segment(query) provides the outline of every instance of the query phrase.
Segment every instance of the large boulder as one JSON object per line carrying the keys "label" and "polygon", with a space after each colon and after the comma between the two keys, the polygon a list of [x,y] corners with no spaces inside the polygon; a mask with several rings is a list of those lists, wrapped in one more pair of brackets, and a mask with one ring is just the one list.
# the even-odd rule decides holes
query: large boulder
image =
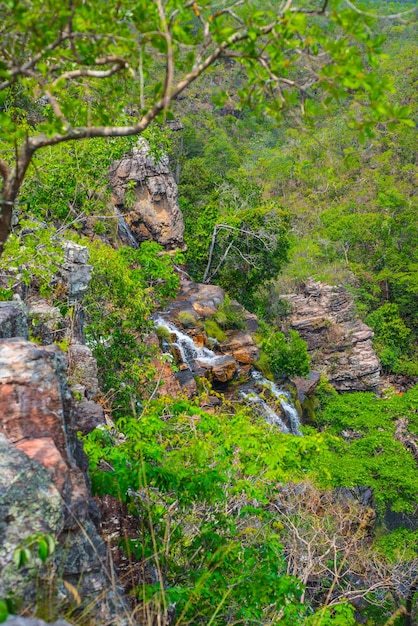
{"label": "large boulder", "polygon": [[[131,154],[112,164],[110,171],[110,181],[113,188],[113,196],[115,205],[127,224],[137,243],[151,239],[168,249],[184,248],[184,224],[183,217],[178,204],[178,192],[177,185],[170,171],[167,155],[163,155],[158,162],[151,156],[149,144],[141,138],[137,147],[133,149]],[[127,239],[126,234],[119,224],[119,234],[129,246],[133,244]],[[128,191],[134,195],[133,202],[128,203],[127,196]]]}
{"label": "large boulder", "polygon": [[123,623],[116,615],[124,609],[124,603],[116,598],[117,589],[108,578],[106,567],[106,548],[95,527],[98,522],[98,511],[90,495],[87,461],[77,437],[76,406],[66,380],[67,359],[58,346],[40,346],[20,338],[0,339],[0,547],[0,597],[15,588],[24,589],[23,600],[30,602],[37,589],[32,580],[12,567],[13,550],[27,537],[35,532],[47,532],[59,539],[54,564],[58,575],[76,588],[83,602],[94,607],[93,613],[98,622]]}
{"label": "large boulder", "polygon": [[309,281],[300,293],[280,296],[291,304],[291,313],[287,323],[293,329],[298,331],[300,335],[307,343],[313,369],[324,372],[333,386],[339,391],[378,391],[380,376],[380,362],[372,346],[373,331],[356,316],[354,302],[346,290],[340,286],[335,287],[319,282]]}

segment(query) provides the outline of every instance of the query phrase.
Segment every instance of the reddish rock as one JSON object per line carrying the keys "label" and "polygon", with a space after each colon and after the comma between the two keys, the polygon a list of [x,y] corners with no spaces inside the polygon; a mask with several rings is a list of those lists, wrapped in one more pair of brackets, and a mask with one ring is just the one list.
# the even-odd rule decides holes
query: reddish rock
{"label": "reddish rock", "polygon": [[25,440],[15,443],[15,447],[24,452],[28,456],[42,465],[48,470],[55,485],[62,495],[66,489],[66,483],[69,478],[68,467],[56,445],[51,437],[44,437],[33,439]]}
{"label": "reddish rock", "polygon": [[224,383],[230,381],[234,376],[236,372],[237,366],[235,359],[233,357],[225,356],[216,357],[211,363],[209,370],[212,378],[216,381]]}
{"label": "reddish rock", "polygon": [[67,364],[65,356],[56,345],[43,347],[18,338],[13,338],[8,340],[0,340],[0,431],[11,441],[15,443],[27,439],[50,437],[61,452],[66,462],[70,460],[71,455],[67,447],[67,436],[63,425],[65,408],[70,409],[71,395],[67,387],[61,384],[65,374]]}
{"label": "reddish rock", "polygon": [[241,364],[250,365],[259,359],[259,351],[250,334],[239,331],[232,331],[228,333],[228,340],[222,343],[220,347],[221,351],[232,356]]}

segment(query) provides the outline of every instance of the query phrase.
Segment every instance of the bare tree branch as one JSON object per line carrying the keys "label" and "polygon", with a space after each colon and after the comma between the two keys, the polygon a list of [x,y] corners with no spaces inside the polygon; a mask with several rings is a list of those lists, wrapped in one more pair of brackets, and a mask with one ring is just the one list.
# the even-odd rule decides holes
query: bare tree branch
{"label": "bare tree branch", "polygon": [[369,13],[360,9],[353,3],[349,0],[345,0],[346,5],[357,13],[364,16],[379,19],[385,19],[392,20],[399,19],[406,15],[418,11],[417,7],[414,7],[405,11],[395,14],[386,15],[376,14]]}

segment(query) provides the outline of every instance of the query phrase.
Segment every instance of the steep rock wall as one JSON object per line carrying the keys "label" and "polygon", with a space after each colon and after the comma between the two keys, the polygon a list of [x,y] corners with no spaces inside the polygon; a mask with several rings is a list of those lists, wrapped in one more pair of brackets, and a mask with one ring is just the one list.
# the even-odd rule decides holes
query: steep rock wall
{"label": "steep rock wall", "polygon": [[332,385],[339,391],[378,391],[380,376],[380,362],[372,346],[373,331],[369,327],[356,317],[354,303],[347,291],[341,286],[335,287],[310,280],[300,293],[281,296],[290,304],[291,312],[284,325],[296,330],[307,343],[313,369],[323,372],[327,375]]}
{"label": "steep rock wall", "polygon": [[[167,156],[163,155],[157,163],[151,155],[148,143],[141,138],[137,147],[133,149],[131,154],[112,164],[110,171],[110,181],[113,188],[113,199],[119,213],[124,219],[130,230],[126,230],[119,222],[119,235],[126,245],[132,245],[132,239],[129,233],[133,236],[136,243],[151,239],[168,249],[184,248],[184,223],[182,214],[178,204],[178,194],[177,185],[170,171]],[[128,189],[134,196],[133,202],[128,203],[127,196]]]}

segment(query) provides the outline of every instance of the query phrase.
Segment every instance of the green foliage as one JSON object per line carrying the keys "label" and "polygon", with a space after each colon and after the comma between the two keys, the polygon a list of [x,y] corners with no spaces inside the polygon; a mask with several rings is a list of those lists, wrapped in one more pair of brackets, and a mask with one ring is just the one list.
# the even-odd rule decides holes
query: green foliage
{"label": "green foliage", "polygon": [[[320,450],[326,456],[327,436],[316,434],[306,438],[287,436],[258,419],[252,419],[242,410],[227,417],[207,414],[196,405],[186,401],[163,398],[149,406],[139,420],[128,418],[118,420],[118,426],[126,436],[115,447],[111,431],[95,431],[86,438],[85,447],[90,459],[94,489],[99,493],[109,493],[126,501],[138,513],[145,532],[129,546],[130,553],[149,560],[165,572],[167,602],[177,601],[177,612],[193,624],[199,616],[220,625],[231,615],[245,623],[281,617],[281,624],[301,624],[305,610],[299,603],[300,583],[286,574],[281,551],[281,540],[269,502],[274,501],[277,482],[323,471],[324,463]],[[99,470],[98,463],[102,457],[114,468],[109,472]],[[162,591],[151,587],[147,591],[154,599]]]}
{"label": "green foliage", "polygon": [[412,511],[418,495],[417,488],[416,464],[411,454],[399,441],[395,440],[395,420],[406,415],[410,418],[411,428],[417,428],[418,404],[418,386],[401,396],[396,396],[384,400],[376,398],[372,393],[361,393],[338,395],[329,398],[315,414],[319,424],[331,434],[343,436],[345,441],[341,439],[333,445],[333,484],[338,485],[359,485],[368,486],[373,489],[376,505],[381,513],[384,509],[384,505],[388,503],[394,511]]}
{"label": "green foliage", "polygon": [[226,333],[222,330],[215,320],[211,319],[207,319],[204,323],[205,333],[210,337],[217,340],[219,342],[225,341],[227,337]]}
{"label": "green foliage", "polygon": [[399,305],[387,302],[367,316],[366,321],[375,332],[374,341],[374,346],[385,369],[399,373],[418,373],[418,363],[415,371],[405,371],[407,368],[405,361],[401,358],[404,354],[409,352],[408,347],[410,343],[411,330],[405,324],[399,314]]}
{"label": "green foliage", "polygon": [[[133,138],[100,138],[93,142],[86,140],[65,145],[58,145],[54,149],[36,153],[22,189],[21,202],[25,212],[40,219],[73,225],[79,229],[90,215],[110,216],[114,213],[108,181],[108,170],[113,161],[118,160],[134,146]],[[102,221],[96,221],[92,229],[98,234],[111,234],[114,230],[116,220],[106,219]]]}
{"label": "green foliage", "polygon": [[[312,502],[306,502],[311,518],[281,517],[279,486],[287,483],[313,480],[325,487],[367,485],[372,487],[380,511],[389,503],[396,510],[409,510],[416,497],[416,469],[412,455],[393,439],[393,419],[399,415],[417,415],[418,387],[404,396],[383,402],[366,393],[332,397],[321,414],[324,433],[307,430],[304,438],[285,435],[238,405],[230,414],[208,414],[189,400],[162,398],[149,404],[139,419],[121,418],[116,425],[125,437],[116,437],[112,429],[95,431],[86,437],[85,448],[90,459],[93,487],[97,493],[108,493],[125,501],[131,511],[139,515],[141,531],[137,539],[130,539],[128,549],[131,557],[151,563],[164,574],[165,586],[149,585],[137,590],[139,600],[158,611],[163,603],[177,602],[177,617],[195,623],[203,618],[221,626],[232,618],[246,624],[279,622],[290,626],[310,624],[353,624],[353,607],[344,603],[320,607],[312,616],[308,601],[300,605],[301,584],[287,575],[281,545],[289,546],[283,524],[292,529],[290,521],[304,534],[304,524],[318,523],[318,518],[312,519]],[[397,564],[408,537],[400,534],[380,539],[376,547],[378,557]],[[332,533],[333,511],[324,512],[320,499],[318,505],[329,522],[324,519],[321,532]],[[348,440],[337,434],[348,429],[361,433],[361,437]],[[406,564],[414,558],[412,549],[403,553]],[[330,579],[318,580],[319,589],[326,590]],[[100,470],[99,459],[107,461],[109,471]],[[365,556],[365,569],[369,567],[370,556]]]}
{"label": "green foliage", "polygon": [[214,320],[223,330],[231,330],[235,329],[240,330],[245,330],[246,326],[245,321],[244,312],[240,304],[232,303],[230,298],[226,293],[224,299],[219,306],[214,316]]}
{"label": "green foliage", "polygon": [[63,251],[62,242],[55,228],[31,219],[27,219],[20,222],[21,231],[10,236],[0,260],[0,271],[8,283],[8,288],[2,288],[0,299],[10,300],[13,292],[19,285],[32,286],[44,297],[48,297],[52,295],[57,284],[57,272],[63,261]]}
{"label": "green foliage", "polygon": [[415,559],[418,549],[418,531],[412,531],[401,527],[376,539],[375,544],[376,549],[380,552],[392,563],[407,562]]}
{"label": "green foliage", "polygon": [[55,539],[49,534],[41,533],[37,533],[26,538],[21,545],[16,548],[13,555],[13,560],[17,568],[19,568],[31,562],[38,557],[43,564],[48,559],[55,550]]}
{"label": "green foliage", "polygon": [[189,311],[185,310],[179,312],[177,318],[181,325],[186,328],[191,328],[196,327],[198,323],[195,315]]}
{"label": "green foliage", "polygon": [[[40,532],[29,536],[24,539],[19,546],[17,546],[13,554],[13,564],[19,569],[23,567],[34,566],[45,563],[51,556],[54,552],[56,543],[54,537],[47,533],[40,533]],[[16,608],[17,602],[16,598],[9,597],[4,599],[0,599],[0,623],[5,622],[11,614],[15,614],[17,612]]]}
{"label": "green foliage", "polygon": [[268,358],[270,367],[272,372],[275,377],[293,376],[305,376],[309,373],[310,365],[310,360],[307,351],[307,344],[299,335],[296,331],[290,330],[288,337],[279,331],[273,332],[263,339],[262,344],[262,349]]}
{"label": "green foliage", "polygon": [[93,275],[88,293],[85,300],[87,322],[86,335],[93,349],[101,375],[101,389],[113,399],[115,414],[122,415],[128,412],[136,412],[144,395],[151,385],[154,377],[154,369],[150,364],[152,350],[142,342],[151,324],[149,317],[156,307],[163,305],[167,298],[174,296],[179,286],[179,280],[173,269],[173,263],[170,256],[162,253],[162,247],[153,242],[144,242],[138,250],[123,248],[116,250],[98,241],[89,245],[91,262],[93,266]]}

